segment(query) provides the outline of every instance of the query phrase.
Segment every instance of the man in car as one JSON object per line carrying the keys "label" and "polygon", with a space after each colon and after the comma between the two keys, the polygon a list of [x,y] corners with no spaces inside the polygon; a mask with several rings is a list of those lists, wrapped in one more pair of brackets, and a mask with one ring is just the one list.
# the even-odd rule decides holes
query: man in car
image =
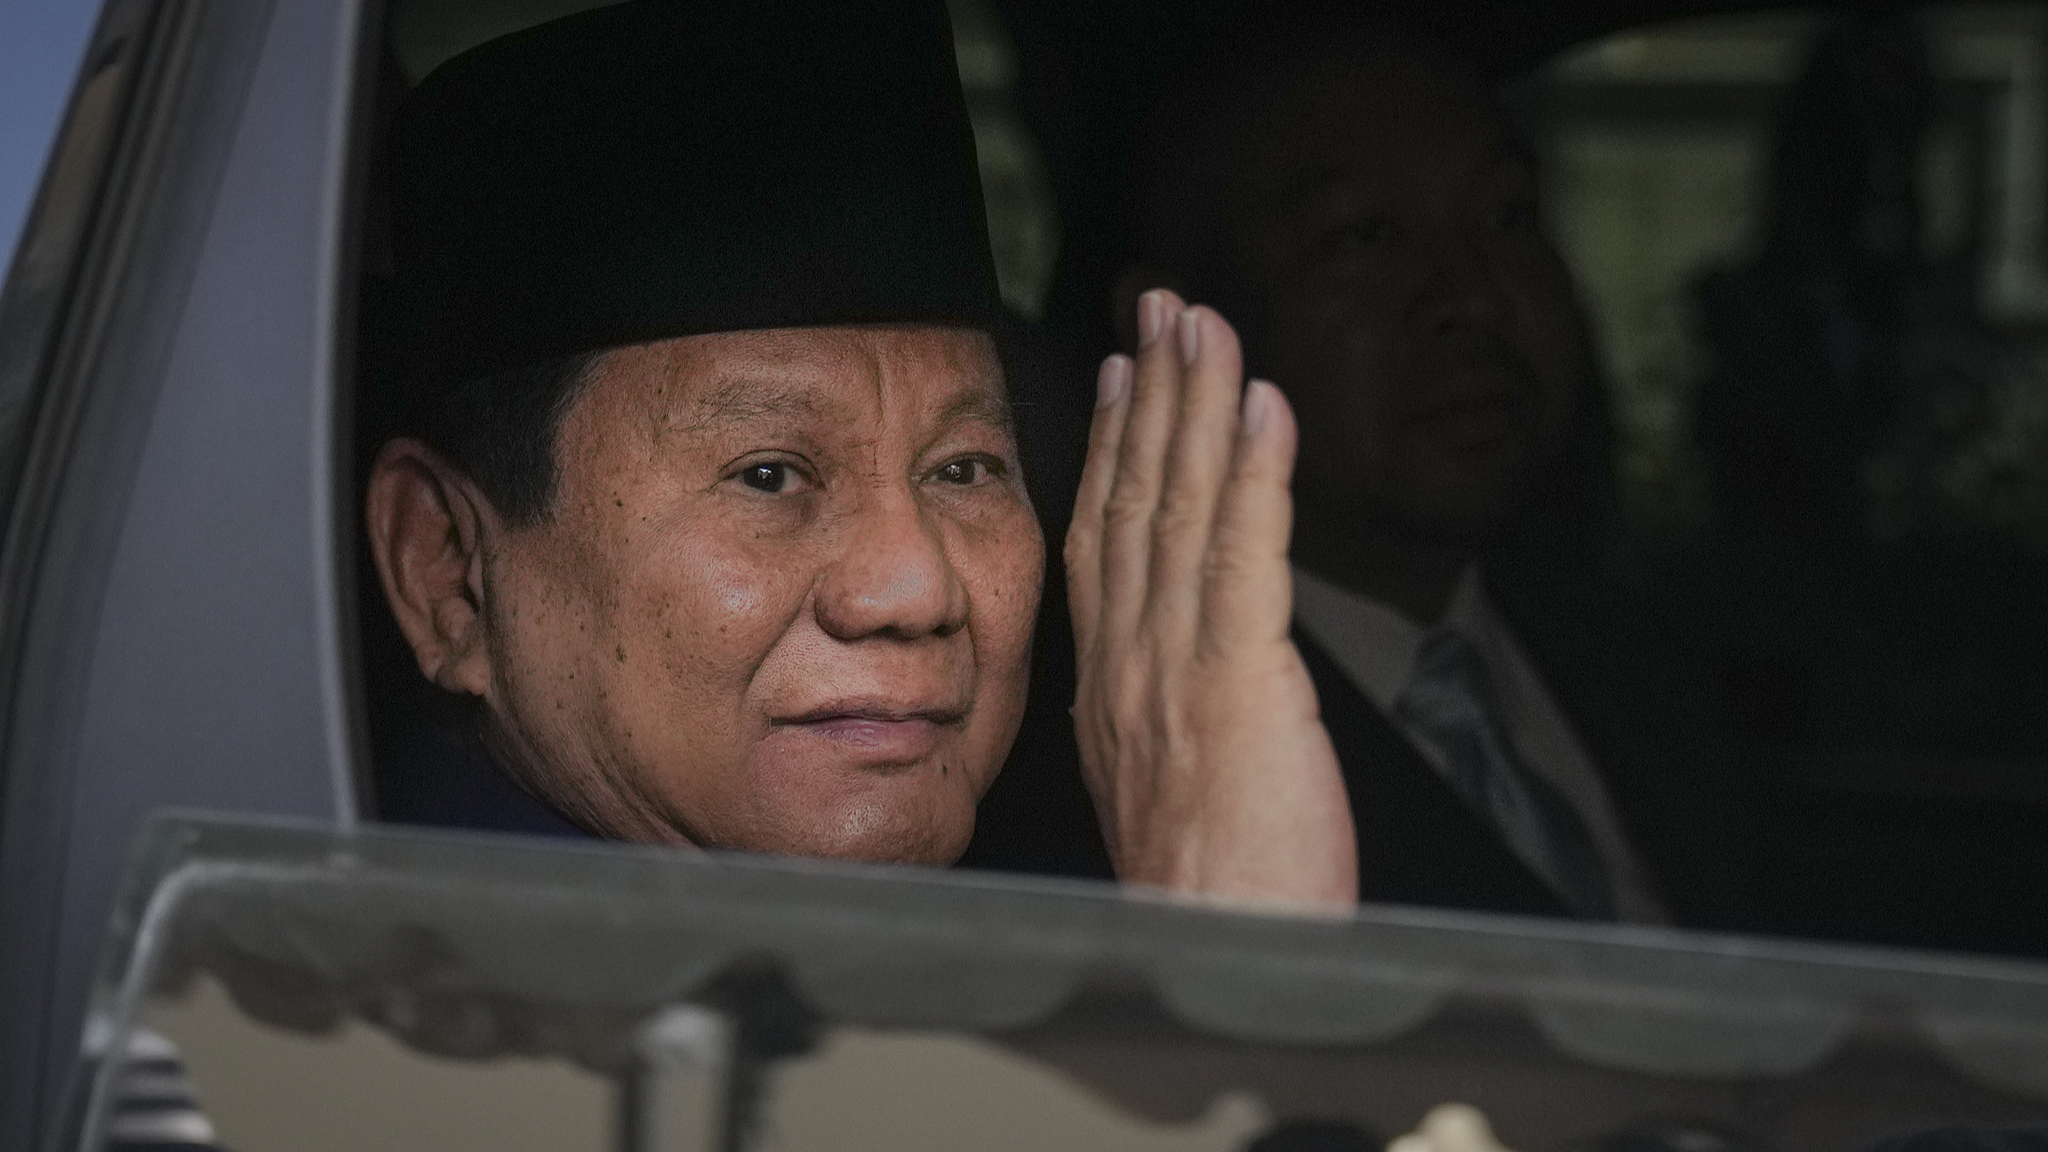
{"label": "man in car", "polygon": [[[397,818],[494,827],[555,826],[618,839],[936,864],[957,858],[1019,722],[1043,549],[1022,480],[993,329],[999,327],[966,126],[937,12],[784,4],[737,11],[638,4],[602,9],[491,43],[443,66],[410,97],[394,135],[392,266],[380,327],[402,417],[369,469],[366,523],[381,588],[420,672],[470,709],[476,741],[397,765],[386,813]],[[1188,891],[1342,902],[1358,891],[1348,816],[1313,709],[1270,638],[1276,607],[1265,562],[1284,553],[1293,421],[1271,386],[1242,387],[1234,334],[1217,314],[1150,299],[1135,391],[1105,374],[1104,414],[1129,410],[1128,433],[1099,423],[1095,455],[1122,456],[1123,504],[1142,489],[1218,513],[1174,522],[1227,527],[1215,540],[1159,535],[1150,565],[1167,579],[1097,597],[1112,622],[1147,596],[1224,671],[1210,681],[1154,677],[1149,689],[1176,709],[1198,708],[1218,739],[1095,760],[1096,782],[1123,799],[1114,833],[1125,878]],[[1199,433],[1162,474],[1156,414],[1192,403]],[[1084,644],[1083,727],[1121,700],[1097,668],[1106,648]],[[1245,574],[1198,620],[1174,592],[1195,574]]]}
{"label": "man in car", "polygon": [[[1043,563],[1043,540],[1025,492],[996,334],[1001,328],[970,139],[941,7],[782,1],[754,6],[633,4],[604,8],[494,41],[441,66],[406,101],[392,143],[390,276],[373,302],[393,425],[367,468],[366,531],[379,586],[411,663],[457,708],[453,731],[424,724],[380,768],[383,815],[402,821],[869,860],[948,864],[959,855],[1020,723]],[[1226,782],[1193,808],[1166,792],[1143,802],[1151,831],[1184,868],[1133,864],[1127,878],[1183,891],[1348,904],[1356,882],[1349,828],[1220,748],[1128,768],[1129,781]],[[1260,552],[1287,524],[1261,513],[1285,499],[1293,430],[1284,400],[1267,387],[1249,389],[1239,468],[1194,479],[1264,527],[1242,540]],[[1200,308],[1176,317],[1174,347],[1199,376],[1202,396],[1234,427],[1242,377],[1229,324]],[[1271,613],[1260,598],[1228,605],[1209,632],[1224,641]],[[1319,827],[1301,838],[1270,834],[1303,813]],[[1320,766],[1309,757],[1280,768],[1314,786]],[[1201,562],[1204,542],[1189,538],[1173,554]]]}
{"label": "man in car", "polygon": [[369,469],[365,520],[380,587],[419,671],[466,714],[454,739],[423,738],[383,770],[385,815],[393,819],[859,859],[946,863],[957,857],[1020,722],[1043,545],[1024,483],[996,333],[1000,319],[969,132],[939,5],[780,3],[753,5],[632,4],[603,8],[488,43],[438,68],[405,102],[392,141],[391,275],[376,295],[377,361],[396,416]]}
{"label": "man in car", "polygon": [[[1355,827],[1358,890],[1368,899],[1605,919],[1726,923],[1740,911],[1743,862],[1719,735],[1701,700],[1604,589],[1596,563],[1570,564],[1554,530],[1594,516],[1568,499],[1603,462],[1576,456],[1593,394],[1584,329],[1565,267],[1539,225],[1535,166],[1477,73],[1440,48],[1385,28],[1343,24],[1260,32],[1194,74],[1150,126],[1132,233],[1138,250],[1120,311],[1136,320],[1137,363],[1113,356],[1067,553],[1081,677],[1076,716],[1082,763],[1117,873],[1177,875],[1187,832],[1165,812],[1237,809],[1236,835],[1269,845],[1258,867],[1273,890],[1305,896],[1342,890],[1343,838],[1314,807]],[[1159,353],[1183,304],[1161,284],[1214,303],[1243,326],[1246,361],[1281,384],[1301,419],[1290,542],[1265,531],[1252,554],[1230,540],[1250,530],[1188,478],[1223,466],[1194,446],[1223,434],[1225,396]],[[1546,518],[1553,529],[1533,564],[1506,546]],[[1203,773],[1155,767],[1223,758],[1246,766],[1201,784]],[[1219,619],[1248,630],[1236,646],[1219,640]],[[1243,419],[1271,400],[1252,388]],[[1289,505],[1269,501],[1261,516],[1285,519]]]}

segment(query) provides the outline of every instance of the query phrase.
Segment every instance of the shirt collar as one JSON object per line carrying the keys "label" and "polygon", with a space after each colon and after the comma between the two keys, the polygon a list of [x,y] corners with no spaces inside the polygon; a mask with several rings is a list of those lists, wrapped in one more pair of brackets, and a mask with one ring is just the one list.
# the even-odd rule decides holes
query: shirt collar
{"label": "shirt collar", "polygon": [[[1346,588],[1295,565],[1294,574],[1294,619],[1381,712],[1391,714],[1411,675],[1418,651],[1429,628],[1382,601]],[[1491,633],[1482,582],[1476,562],[1461,572],[1441,623],[1486,650]]]}

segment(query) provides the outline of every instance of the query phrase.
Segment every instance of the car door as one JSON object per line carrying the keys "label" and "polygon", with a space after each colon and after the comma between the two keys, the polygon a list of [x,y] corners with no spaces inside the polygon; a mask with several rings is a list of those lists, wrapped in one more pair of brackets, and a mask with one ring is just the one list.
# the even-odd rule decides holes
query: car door
{"label": "car door", "polygon": [[168,805],[349,820],[354,814],[342,666],[332,465],[344,236],[349,101],[362,5],[341,0],[226,3],[116,0],[104,9],[0,304],[0,445],[7,533],[0,554],[0,695],[5,711],[0,821],[0,1147],[34,1148],[78,1039],[82,998],[123,858],[143,813]]}

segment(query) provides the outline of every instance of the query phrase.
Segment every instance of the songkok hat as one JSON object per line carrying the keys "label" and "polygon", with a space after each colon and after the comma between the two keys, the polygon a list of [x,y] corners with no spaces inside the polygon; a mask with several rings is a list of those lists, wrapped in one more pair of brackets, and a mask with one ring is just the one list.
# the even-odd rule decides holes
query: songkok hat
{"label": "songkok hat", "polygon": [[938,322],[996,329],[1002,323],[973,148],[943,4],[918,0],[642,0],[589,11],[485,43],[438,67],[400,108],[392,155],[392,280],[383,309],[387,351],[409,364],[411,379],[455,380],[535,361],[667,337],[730,330],[890,321]]}

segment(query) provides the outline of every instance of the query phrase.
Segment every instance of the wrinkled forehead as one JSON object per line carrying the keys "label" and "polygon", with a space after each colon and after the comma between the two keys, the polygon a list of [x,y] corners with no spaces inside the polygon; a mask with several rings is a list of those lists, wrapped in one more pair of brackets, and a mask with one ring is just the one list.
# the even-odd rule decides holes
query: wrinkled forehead
{"label": "wrinkled forehead", "polygon": [[593,384],[594,400],[610,414],[671,432],[798,418],[840,429],[886,424],[918,429],[951,420],[972,419],[1011,429],[1012,417],[1002,365],[993,338],[979,329],[944,326],[881,324],[759,330],[695,335],[613,350],[601,357]]}

